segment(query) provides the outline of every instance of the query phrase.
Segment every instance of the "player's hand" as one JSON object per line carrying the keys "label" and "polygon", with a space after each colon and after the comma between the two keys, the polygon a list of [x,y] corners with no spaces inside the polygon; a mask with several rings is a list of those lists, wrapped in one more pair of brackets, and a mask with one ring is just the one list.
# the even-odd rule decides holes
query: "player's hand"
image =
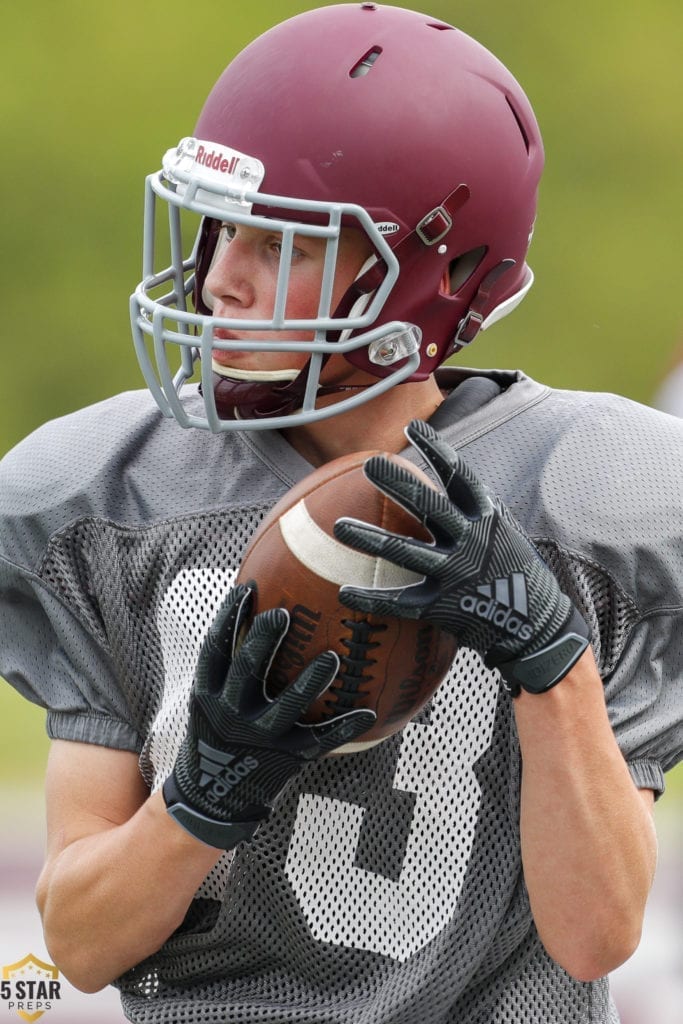
{"label": "player's hand", "polygon": [[299,719],[311,703],[331,684],[340,666],[335,653],[328,651],[315,658],[289,687],[273,701],[266,696],[265,683],[268,668],[289,626],[289,615],[281,607],[257,615],[240,646],[240,632],[247,615],[252,591],[240,584],[227,596],[202,645],[191,697],[188,730],[163,792],[168,811],[186,830],[209,845],[228,849],[249,838],[268,816],[280,791],[303,765],[356,738],[372,726],[376,717],[372,711],[354,711],[318,725],[301,724]]}
{"label": "player's hand", "polygon": [[514,695],[522,688],[539,694],[560,681],[583,653],[589,642],[589,629],[523,531],[500,501],[492,499],[459,455],[450,448],[429,425],[416,419],[406,429],[406,435],[431,465],[444,490],[437,492],[383,456],[372,456],[363,467],[369,480],[413,515],[433,534],[433,544],[402,537],[352,519],[338,519],[334,536],[360,551],[389,560],[424,577],[419,583],[391,590],[372,590],[345,586],[340,589],[340,601],[351,609],[383,615],[424,619],[454,634],[460,643],[481,653],[489,667],[497,667]]}

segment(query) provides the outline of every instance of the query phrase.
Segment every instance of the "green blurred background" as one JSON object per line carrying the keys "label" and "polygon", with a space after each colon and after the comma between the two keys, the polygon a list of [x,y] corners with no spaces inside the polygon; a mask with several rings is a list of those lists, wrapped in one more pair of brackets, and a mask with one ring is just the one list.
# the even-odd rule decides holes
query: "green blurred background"
{"label": "green blurred background", "polygon": [[[163,151],[191,131],[203,97],[232,55],[274,22],[319,4],[287,1],[244,4],[199,0],[190,5],[174,0],[119,0],[115,5],[86,0],[31,0],[18,4],[2,4],[0,80],[2,215],[2,402],[0,406],[0,455],[40,423],[123,389],[143,386],[129,338],[127,299],[140,274],[143,178],[158,167]],[[572,4],[428,0],[422,8],[466,30],[494,51],[521,80],[534,106],[544,134],[548,162],[531,259],[538,281],[521,309],[478,341],[466,358],[477,365],[518,366],[556,386],[617,391],[647,403],[671,360],[682,329],[679,308],[683,85],[683,7],[678,0],[577,0]],[[42,715],[3,686],[0,690],[0,782],[37,782],[43,770],[46,747]],[[674,791],[682,792],[680,769],[671,776]]]}

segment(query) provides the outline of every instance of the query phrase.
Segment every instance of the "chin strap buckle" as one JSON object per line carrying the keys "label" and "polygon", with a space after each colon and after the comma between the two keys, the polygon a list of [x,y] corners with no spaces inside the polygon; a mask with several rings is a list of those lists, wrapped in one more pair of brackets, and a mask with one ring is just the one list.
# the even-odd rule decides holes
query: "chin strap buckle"
{"label": "chin strap buckle", "polygon": [[453,221],[449,213],[443,206],[439,206],[428,213],[417,225],[415,230],[418,236],[425,245],[432,246],[442,240],[452,227]]}
{"label": "chin strap buckle", "polygon": [[460,322],[454,338],[453,345],[463,347],[471,343],[477,335],[485,319],[486,311],[492,288],[504,274],[514,266],[516,261],[509,258],[503,260],[488,272],[480,284],[467,312]]}
{"label": "chin strap buckle", "polygon": [[415,232],[424,245],[431,247],[441,241],[446,236],[453,226],[453,217],[468,200],[470,196],[470,191],[467,185],[461,184],[453,192],[448,195],[441,205],[433,209],[424,216],[416,226]]}

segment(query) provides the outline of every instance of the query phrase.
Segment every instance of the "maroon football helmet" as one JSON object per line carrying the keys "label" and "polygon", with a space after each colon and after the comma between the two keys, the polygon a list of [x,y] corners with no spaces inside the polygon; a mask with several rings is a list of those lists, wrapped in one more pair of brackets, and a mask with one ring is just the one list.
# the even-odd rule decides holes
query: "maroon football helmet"
{"label": "maroon football helmet", "polygon": [[[221,429],[288,425],[338,413],[403,380],[420,380],[519,303],[534,281],[526,257],[534,222],[543,151],[538,125],[526,96],[511,73],[483,46],[450,25],[406,9],[366,3],[330,6],[300,14],[262,34],[232,61],[209,94],[192,137],[165,155],[163,171],[148,178],[148,202],[163,198],[176,210],[191,209],[204,217],[192,255],[180,253],[180,227],[171,242],[172,266],[161,273],[155,269],[152,242],[145,243],[145,278],[133,297],[132,314],[136,345],[145,375],[162,409],[185,424]],[[328,308],[331,280],[324,282],[319,317],[294,324],[314,340],[297,345],[312,352],[307,367],[284,381],[215,378],[208,365],[201,368],[207,419],[187,414],[180,398],[180,386],[190,375],[196,358],[209,364],[214,330],[225,325],[254,329],[254,349],[269,347],[258,332],[293,328],[280,314],[269,324],[215,319],[204,289],[217,227],[224,219],[263,226],[263,217],[281,231],[323,232],[331,246],[345,223],[366,231],[375,253],[336,310]],[[321,366],[335,352],[377,379],[377,384],[322,410],[316,408]],[[164,353],[181,349],[181,368],[174,378]],[[145,338],[153,335],[157,369],[152,366]],[[172,282],[172,291],[162,294],[164,282]],[[193,311],[184,301],[194,295]]]}

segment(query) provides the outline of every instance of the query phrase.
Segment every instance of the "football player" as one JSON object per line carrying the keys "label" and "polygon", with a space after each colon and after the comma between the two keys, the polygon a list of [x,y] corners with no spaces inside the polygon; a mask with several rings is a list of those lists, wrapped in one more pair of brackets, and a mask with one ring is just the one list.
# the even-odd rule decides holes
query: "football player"
{"label": "football player", "polygon": [[[270,29],[235,58],[212,89],[196,122],[147,180],[143,278],[130,301],[134,343],[149,388],[114,397],[38,429],[3,460],[0,470],[0,671],[20,692],[49,709],[48,850],[37,893],[50,956],[71,981],[86,992],[117,984],[128,1020],[150,1024],[208,1021],[397,1024],[570,1024],[617,1021],[605,977],[635,949],[656,861],[652,806],[683,747],[681,478],[683,423],[613,395],[556,391],[516,371],[464,369],[462,350],[521,302],[534,281],[527,259],[544,156],[538,125],[520,84],[490,52],[455,27],[408,10],[362,2],[311,10]],[[422,582],[391,592],[342,588],[342,600],[354,609],[428,620],[457,635],[459,647],[449,675],[430,704],[401,733],[360,754],[324,756],[368,729],[372,715],[357,708],[315,727],[301,725],[302,711],[333,680],[340,665],[329,652],[311,660],[279,699],[263,696],[268,665],[289,624],[281,608],[259,613],[241,641],[253,590],[232,584],[247,542],[272,504],[307,473],[343,453],[371,448],[399,452],[432,472],[438,495],[377,457],[367,465],[368,478],[429,527],[434,543],[421,545],[349,519],[337,523],[339,541],[412,569]]]}

